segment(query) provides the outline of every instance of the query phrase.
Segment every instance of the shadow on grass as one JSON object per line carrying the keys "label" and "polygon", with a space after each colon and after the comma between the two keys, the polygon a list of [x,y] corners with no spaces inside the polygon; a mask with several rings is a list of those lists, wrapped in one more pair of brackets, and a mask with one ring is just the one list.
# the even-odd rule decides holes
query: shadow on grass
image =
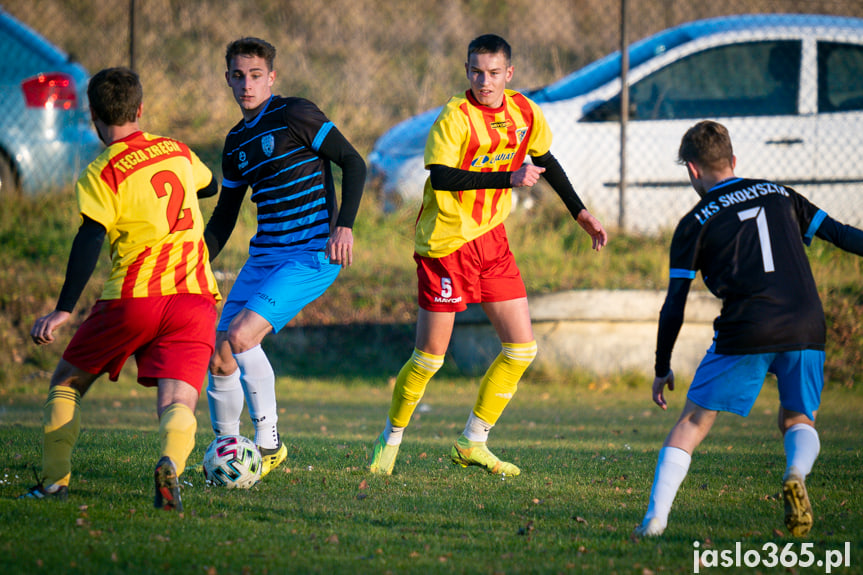
{"label": "shadow on grass", "polygon": [[277,334],[266,337],[263,345],[278,376],[286,375],[316,377],[338,375],[349,378],[376,380],[394,377],[414,348],[415,324],[382,324],[361,323],[357,324],[304,327],[287,327]]}

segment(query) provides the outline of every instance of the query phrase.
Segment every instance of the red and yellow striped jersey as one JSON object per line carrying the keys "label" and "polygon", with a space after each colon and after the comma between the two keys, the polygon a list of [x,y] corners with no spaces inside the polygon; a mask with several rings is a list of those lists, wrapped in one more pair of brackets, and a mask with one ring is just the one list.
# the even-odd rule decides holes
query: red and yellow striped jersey
{"label": "red and yellow striped jersey", "polygon": [[[515,171],[521,167],[526,157],[543,155],[550,150],[552,138],[550,129],[539,107],[524,95],[512,90],[505,90],[503,105],[495,109],[479,105],[468,92],[450,99],[432,127],[426,144],[424,160],[426,167],[437,164],[464,170],[490,172]],[[430,257],[443,257],[502,223],[511,212],[511,188],[467,190],[455,192],[435,190],[428,179],[425,185],[422,209],[417,221],[415,241],[415,250],[420,255]]]}
{"label": "red and yellow striped jersey", "polygon": [[203,238],[204,224],[197,197],[197,191],[211,183],[212,173],[185,144],[172,139],[137,132],[112,144],[89,165],[77,182],[76,193],[80,213],[102,224],[106,229],[111,248],[112,271],[103,288],[101,300],[162,296],[181,293],[210,294],[220,300],[218,288],[209,264],[208,252]]}

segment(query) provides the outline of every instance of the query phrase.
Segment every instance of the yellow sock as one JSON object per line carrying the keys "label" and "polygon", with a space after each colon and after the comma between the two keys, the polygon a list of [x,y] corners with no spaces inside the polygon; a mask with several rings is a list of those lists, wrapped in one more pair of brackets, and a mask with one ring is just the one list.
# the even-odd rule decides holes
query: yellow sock
{"label": "yellow sock", "polygon": [[444,362],[444,356],[425,353],[415,348],[411,357],[402,368],[397,377],[389,413],[390,422],[397,427],[406,427],[417,405],[423,396],[427,383],[442,366]]}
{"label": "yellow sock", "polygon": [[47,399],[43,409],[43,446],[42,479],[46,488],[52,484],[68,486],[70,481],[71,469],[71,453],[80,433],[80,394],[76,389],[65,386],[54,386],[49,391]]}
{"label": "yellow sock", "polygon": [[518,382],[535,357],[537,352],[536,341],[526,343],[503,343],[501,352],[491,365],[482,379],[473,413],[482,420],[490,424],[494,425],[517,390]]}
{"label": "yellow sock", "polygon": [[183,404],[175,403],[166,408],[161,415],[159,431],[161,444],[160,457],[168,456],[176,466],[177,477],[181,475],[185,468],[187,460],[195,444],[195,434],[197,426],[197,422],[193,411]]}

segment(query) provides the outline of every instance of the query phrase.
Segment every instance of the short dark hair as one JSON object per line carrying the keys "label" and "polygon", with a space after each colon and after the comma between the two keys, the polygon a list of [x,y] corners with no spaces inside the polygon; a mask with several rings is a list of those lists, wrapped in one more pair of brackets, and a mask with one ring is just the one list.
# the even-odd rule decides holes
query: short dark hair
{"label": "short dark hair", "polygon": [[508,64],[511,62],[511,47],[507,41],[498,35],[492,34],[484,34],[471,41],[468,47],[467,58],[469,62],[471,54],[481,54],[488,53],[492,54],[503,53]]}
{"label": "short dark hair", "polygon": [[130,69],[125,67],[114,67],[101,70],[90,79],[88,86],[87,93],[91,110],[95,117],[109,126],[120,126],[137,120],[137,113],[143,99],[143,89],[138,75]]}
{"label": "short dark hair", "polygon": [[706,120],[698,123],[688,129],[682,139],[678,153],[678,162],[682,164],[689,162],[694,162],[713,169],[723,169],[733,164],[733,149],[730,136],[726,127],[716,121]]}
{"label": "short dark hair", "polygon": [[234,57],[239,55],[260,57],[265,60],[269,71],[273,71],[273,66],[276,54],[276,48],[269,43],[259,38],[253,37],[243,37],[228,44],[226,51],[226,66],[229,71]]}

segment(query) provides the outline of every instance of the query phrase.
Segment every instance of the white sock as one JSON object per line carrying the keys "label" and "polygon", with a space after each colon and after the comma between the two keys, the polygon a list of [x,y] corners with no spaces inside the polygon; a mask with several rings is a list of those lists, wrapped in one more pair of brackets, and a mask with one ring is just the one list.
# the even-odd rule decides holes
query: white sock
{"label": "white sock", "polygon": [[244,403],[242,386],[240,379],[240,370],[226,376],[218,376],[208,373],[208,381],[207,394],[212,428],[216,436],[231,435],[240,435],[240,419]]}
{"label": "white sock", "polygon": [[787,467],[795,466],[804,478],[809,474],[820,451],[820,442],[817,430],[809,424],[799,423],[789,427],[784,436],[784,447],[786,455]]}
{"label": "white sock", "polygon": [[463,433],[468,440],[476,442],[487,442],[490,429],[494,426],[477,417],[471,410],[467,423]]}
{"label": "white sock", "polygon": [[660,450],[648,507],[643,524],[647,524],[653,516],[658,518],[663,528],[667,525],[668,515],[680,485],[687,475],[691,460],[691,456],[685,451],[674,447],[666,446]]}
{"label": "white sock", "polygon": [[383,432],[385,443],[388,445],[398,445],[402,442],[403,434],[405,427],[397,427],[393,426],[388,416],[386,424]]}
{"label": "white sock", "polygon": [[275,390],[275,376],[271,365],[261,346],[258,345],[244,352],[233,355],[239,366],[240,376],[250,416],[255,427],[255,442],[260,448],[271,449],[278,447],[277,408]]}

